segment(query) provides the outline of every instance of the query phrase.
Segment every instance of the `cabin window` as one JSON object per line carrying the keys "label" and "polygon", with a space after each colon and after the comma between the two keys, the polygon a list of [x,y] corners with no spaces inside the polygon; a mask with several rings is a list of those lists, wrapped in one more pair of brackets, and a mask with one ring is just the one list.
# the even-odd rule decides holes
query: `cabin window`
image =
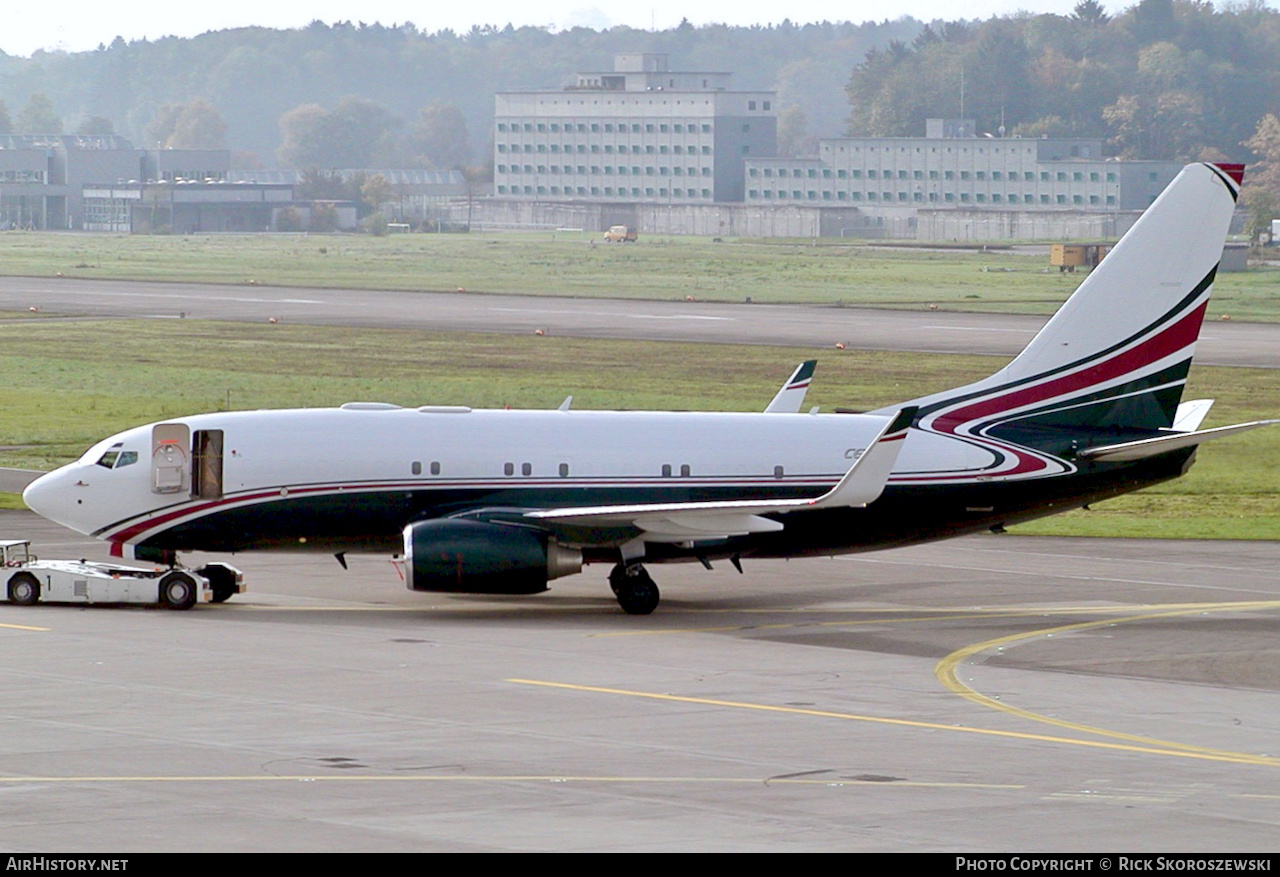
{"label": "cabin window", "polygon": [[521,471],[523,476],[530,476],[532,472],[532,468],[530,463],[526,462],[522,464]]}
{"label": "cabin window", "polygon": [[414,475],[420,475],[422,471],[422,466],[420,461],[414,461],[411,465],[411,473]]}
{"label": "cabin window", "polygon": [[569,473],[569,465],[566,463],[560,463],[559,466],[559,476],[563,478],[568,477]]}
{"label": "cabin window", "polygon": [[775,478],[780,479],[784,477],[784,467],[779,465],[774,467],[773,473]]}
{"label": "cabin window", "polygon": [[662,477],[670,477],[672,473],[672,468],[670,464],[663,464],[662,469]]}
{"label": "cabin window", "polygon": [[430,475],[439,475],[441,470],[441,464],[437,461],[433,461],[430,465]]}
{"label": "cabin window", "polygon": [[682,477],[688,477],[691,473],[691,469],[689,464],[682,464],[681,466],[680,473]]}
{"label": "cabin window", "polygon": [[504,473],[506,476],[510,476],[514,474],[514,464],[510,462],[504,463]]}

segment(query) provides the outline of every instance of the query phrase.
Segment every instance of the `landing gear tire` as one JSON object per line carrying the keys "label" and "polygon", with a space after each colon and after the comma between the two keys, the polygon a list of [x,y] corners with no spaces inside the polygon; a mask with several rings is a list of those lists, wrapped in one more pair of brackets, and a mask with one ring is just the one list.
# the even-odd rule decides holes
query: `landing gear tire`
{"label": "landing gear tire", "polygon": [[198,589],[195,581],[188,573],[181,571],[172,571],[160,579],[159,586],[159,603],[166,608],[177,610],[186,610],[195,605],[198,595]]}
{"label": "landing gear tire", "polygon": [[634,564],[627,566],[619,564],[610,572],[609,583],[621,607],[629,615],[647,615],[653,613],[660,601],[659,589],[642,565]]}
{"label": "landing gear tire", "polygon": [[40,586],[38,580],[29,573],[17,573],[8,581],[7,593],[9,602],[16,605],[27,606],[35,605],[40,600]]}
{"label": "landing gear tire", "polygon": [[212,603],[223,603],[239,592],[235,581],[236,575],[230,568],[220,564],[213,564],[195,570],[198,574],[204,577],[209,581],[212,592]]}

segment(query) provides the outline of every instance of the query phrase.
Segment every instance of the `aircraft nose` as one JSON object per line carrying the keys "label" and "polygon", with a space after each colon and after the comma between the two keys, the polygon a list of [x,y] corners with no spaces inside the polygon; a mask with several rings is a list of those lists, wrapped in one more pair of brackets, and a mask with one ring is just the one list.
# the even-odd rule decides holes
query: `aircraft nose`
{"label": "aircraft nose", "polygon": [[67,466],[39,477],[26,487],[22,494],[25,504],[39,515],[55,522],[75,528],[73,521],[76,504],[74,489],[75,476]]}

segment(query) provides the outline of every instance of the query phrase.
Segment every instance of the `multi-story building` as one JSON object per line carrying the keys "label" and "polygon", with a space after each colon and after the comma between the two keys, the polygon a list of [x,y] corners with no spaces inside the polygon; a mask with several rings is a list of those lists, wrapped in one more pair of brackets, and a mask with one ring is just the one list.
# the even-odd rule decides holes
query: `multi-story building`
{"label": "multi-story building", "polygon": [[616,56],[614,71],[578,73],[575,84],[558,91],[544,90],[497,93],[495,114],[494,193],[499,197],[545,201],[610,201],[704,204],[744,200],[744,159],[776,153],[777,118],[773,91],[730,91],[730,73],[668,71],[665,54],[628,54]]}
{"label": "multi-story building", "polygon": [[845,138],[821,140],[817,158],[782,159],[761,157],[746,159],[746,201],[750,204],[802,203],[825,206],[856,206],[870,213],[886,208],[998,208],[1028,210],[1065,208],[1092,211],[1141,210],[1150,204],[1182,167],[1173,162],[1107,160],[1103,158],[1101,139],[1034,139],[974,137],[972,120],[929,120],[926,138]]}

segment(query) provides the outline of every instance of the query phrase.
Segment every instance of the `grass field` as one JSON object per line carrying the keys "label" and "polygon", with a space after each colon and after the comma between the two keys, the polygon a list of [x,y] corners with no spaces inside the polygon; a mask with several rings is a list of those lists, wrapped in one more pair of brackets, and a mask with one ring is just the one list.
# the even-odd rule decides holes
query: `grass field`
{"label": "grass field", "polygon": [[[576,408],[635,408],[761,410],[797,362],[813,355],[811,350],[718,345],[604,341],[555,337],[471,335],[189,321],[62,321],[37,317],[15,324],[0,324],[0,380],[6,389],[1,427],[0,465],[48,468],[74,458],[96,440],[128,427],[174,416],[214,410],[333,405],[355,400],[387,401],[405,405],[462,404],[478,407],[553,407],[571,393]],[[1280,538],[1280,426],[1248,433],[1205,446],[1189,477],[1151,490],[1013,530],[1040,534],[1242,538]],[[989,373],[1004,363],[992,358],[845,351],[822,357],[806,405],[872,408],[955,385]],[[1206,426],[1280,415],[1280,370],[1196,368],[1186,398],[1209,396],[1219,400]]]}
{"label": "grass field", "polygon": [[[246,235],[156,236],[0,232],[0,275],[51,276],[137,280],[177,280],[219,283],[438,291],[464,290],[490,293],[656,299],[696,298],[702,300],[824,303],[947,310],[1051,313],[1081,281],[1082,274],[1064,275],[1047,268],[1047,257],[992,251],[898,249],[851,244],[825,239],[814,242],[645,237],[635,244],[606,244],[582,237],[537,233],[414,234],[385,237]],[[1280,269],[1260,268],[1219,278],[1212,314],[1247,320],[1280,321]]]}

